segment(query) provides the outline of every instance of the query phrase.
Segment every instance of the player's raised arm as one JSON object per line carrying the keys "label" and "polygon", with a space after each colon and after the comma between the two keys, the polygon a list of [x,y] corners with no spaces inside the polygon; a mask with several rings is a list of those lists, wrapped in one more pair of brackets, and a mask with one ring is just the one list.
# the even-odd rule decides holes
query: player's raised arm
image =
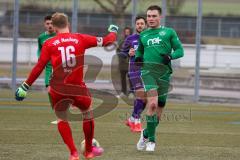
{"label": "player's raised arm", "polygon": [[84,44],[86,49],[89,48],[98,46],[99,47],[106,46],[110,44],[115,42],[117,38],[118,26],[111,24],[108,28],[109,34],[104,37],[97,37],[89,35],[83,34],[82,35],[84,38],[85,40],[83,41],[87,43]]}
{"label": "player's raised arm", "polygon": [[37,63],[32,70],[26,81],[23,82],[20,87],[19,86],[15,93],[15,99],[19,101],[21,101],[26,97],[27,93],[27,91],[29,88],[33,83],[39,76],[45,67],[48,62],[49,62],[50,58],[50,54],[47,53],[47,50],[45,44],[42,49],[42,51],[39,59]]}
{"label": "player's raised arm", "polygon": [[103,37],[103,41],[102,46],[106,46],[110,44],[111,43],[115,42],[117,39],[118,26],[111,24],[108,28],[108,30],[109,34],[107,36]]}

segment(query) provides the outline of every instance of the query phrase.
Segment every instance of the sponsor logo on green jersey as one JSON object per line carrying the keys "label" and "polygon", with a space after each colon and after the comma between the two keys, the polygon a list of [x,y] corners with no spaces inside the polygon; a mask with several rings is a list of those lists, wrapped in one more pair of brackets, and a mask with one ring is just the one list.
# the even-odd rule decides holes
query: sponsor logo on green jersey
{"label": "sponsor logo on green jersey", "polygon": [[157,38],[148,39],[147,44],[149,46],[155,45],[155,44],[159,45],[162,40],[162,39],[159,38],[161,37],[155,37]]}

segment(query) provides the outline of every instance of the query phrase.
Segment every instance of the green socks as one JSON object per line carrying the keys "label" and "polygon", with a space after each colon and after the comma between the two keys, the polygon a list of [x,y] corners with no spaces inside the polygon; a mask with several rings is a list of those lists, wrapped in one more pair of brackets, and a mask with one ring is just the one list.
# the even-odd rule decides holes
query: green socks
{"label": "green socks", "polygon": [[155,136],[156,128],[159,123],[159,121],[157,117],[157,115],[150,116],[146,115],[147,127],[148,128],[144,129],[143,134],[144,137],[149,139],[150,142],[155,142]]}

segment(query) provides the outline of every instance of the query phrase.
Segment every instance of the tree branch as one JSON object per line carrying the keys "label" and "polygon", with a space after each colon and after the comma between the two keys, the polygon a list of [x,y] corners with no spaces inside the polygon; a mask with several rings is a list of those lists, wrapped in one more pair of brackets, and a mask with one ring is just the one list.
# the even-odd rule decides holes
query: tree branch
{"label": "tree branch", "polygon": [[128,0],[123,6],[123,11],[125,11],[127,7],[131,2],[131,0]]}
{"label": "tree branch", "polygon": [[101,8],[107,12],[115,13],[114,12],[114,11],[106,7],[102,2],[103,1],[98,0],[94,0]]}
{"label": "tree branch", "polygon": [[114,7],[117,5],[111,0],[106,0]]}

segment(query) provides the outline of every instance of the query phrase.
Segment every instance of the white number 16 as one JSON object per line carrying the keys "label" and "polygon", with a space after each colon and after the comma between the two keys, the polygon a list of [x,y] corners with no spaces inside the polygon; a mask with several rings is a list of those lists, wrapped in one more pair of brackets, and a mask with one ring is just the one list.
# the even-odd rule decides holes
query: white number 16
{"label": "white number 16", "polygon": [[74,55],[75,50],[74,46],[68,46],[66,47],[58,47],[58,50],[61,51],[62,65],[64,67],[74,67],[76,65],[76,61],[75,54]]}

